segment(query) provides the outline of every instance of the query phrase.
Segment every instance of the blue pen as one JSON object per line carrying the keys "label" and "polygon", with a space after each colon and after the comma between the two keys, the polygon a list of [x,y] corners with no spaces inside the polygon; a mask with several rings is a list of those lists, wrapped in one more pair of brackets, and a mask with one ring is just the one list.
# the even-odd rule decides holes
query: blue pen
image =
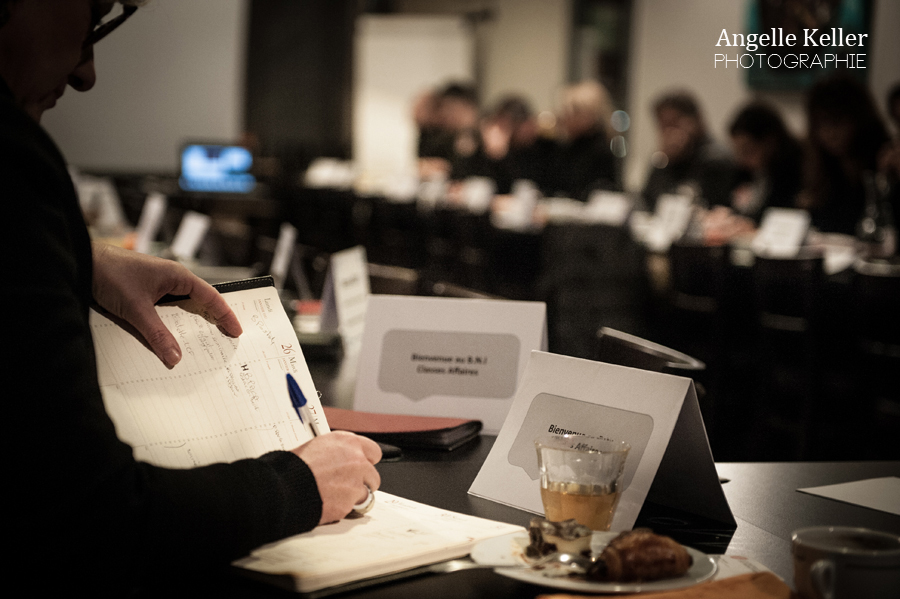
{"label": "blue pen", "polygon": [[287,381],[290,398],[293,406],[302,423],[309,423],[310,431],[314,437],[319,435],[319,431],[314,419],[309,409],[307,399],[292,375],[288,372],[287,377]]}

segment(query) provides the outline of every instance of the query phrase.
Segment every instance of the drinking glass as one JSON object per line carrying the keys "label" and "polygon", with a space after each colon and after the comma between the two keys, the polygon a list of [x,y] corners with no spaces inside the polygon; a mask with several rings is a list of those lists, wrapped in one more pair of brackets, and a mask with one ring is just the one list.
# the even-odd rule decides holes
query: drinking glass
{"label": "drinking glass", "polygon": [[535,444],[540,471],[541,493],[546,519],[556,522],[573,519],[595,531],[608,531],[621,493],[625,462],[631,446],[624,442],[583,435],[544,435],[535,440]]}

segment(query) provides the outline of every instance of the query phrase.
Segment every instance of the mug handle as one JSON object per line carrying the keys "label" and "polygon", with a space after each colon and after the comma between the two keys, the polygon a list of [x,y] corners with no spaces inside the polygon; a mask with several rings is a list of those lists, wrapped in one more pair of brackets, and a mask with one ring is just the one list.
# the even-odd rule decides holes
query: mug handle
{"label": "mug handle", "polygon": [[833,562],[824,559],[820,559],[813,563],[810,569],[810,576],[813,587],[818,595],[823,599],[834,599],[835,575],[835,567]]}

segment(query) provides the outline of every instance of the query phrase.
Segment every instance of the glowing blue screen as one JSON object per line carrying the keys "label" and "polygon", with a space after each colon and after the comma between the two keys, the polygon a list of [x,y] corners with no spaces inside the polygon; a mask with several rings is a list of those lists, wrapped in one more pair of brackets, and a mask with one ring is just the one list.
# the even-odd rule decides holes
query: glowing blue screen
{"label": "glowing blue screen", "polygon": [[245,148],[237,146],[213,145],[189,145],[184,148],[181,155],[181,176],[178,182],[182,190],[189,191],[243,193],[251,191],[256,185],[255,177],[250,173],[252,162],[252,154]]}

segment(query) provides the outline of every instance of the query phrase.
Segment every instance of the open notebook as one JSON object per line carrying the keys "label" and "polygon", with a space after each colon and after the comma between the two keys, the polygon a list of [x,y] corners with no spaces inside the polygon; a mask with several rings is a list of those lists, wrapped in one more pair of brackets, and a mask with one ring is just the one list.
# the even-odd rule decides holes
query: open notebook
{"label": "open notebook", "polygon": [[287,388],[286,373],[292,374],[308,399],[320,430],[329,431],[315,387],[295,335],[270,276],[217,286],[239,318],[244,332],[237,340],[226,336],[200,314],[195,303],[185,299],[156,307],[160,316],[181,345],[183,360],[170,371],[139,339],[109,316],[92,311],[91,324],[97,355],[99,380],[106,409],[115,424],[119,437],[134,448],[135,458],[165,467],[191,467],[258,456],[271,450],[290,450],[312,438],[292,407]]}
{"label": "open notebook", "polygon": [[297,591],[306,593],[368,579],[375,582],[385,575],[406,571],[429,564],[468,555],[474,545],[483,540],[515,532],[525,532],[522,527],[461,514],[418,503],[379,491],[376,495],[376,506],[364,516],[350,517],[333,524],[320,526],[312,531],[263,546],[244,558],[235,562],[235,566],[260,574],[269,575],[263,580]]}

